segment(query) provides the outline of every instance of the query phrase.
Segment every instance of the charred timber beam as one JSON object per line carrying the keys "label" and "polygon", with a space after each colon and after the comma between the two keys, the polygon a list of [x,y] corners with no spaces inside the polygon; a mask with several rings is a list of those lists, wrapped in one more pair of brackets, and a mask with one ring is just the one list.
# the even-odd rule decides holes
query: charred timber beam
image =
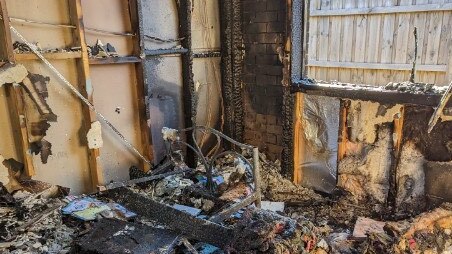
{"label": "charred timber beam", "polygon": [[[187,53],[182,55],[182,67],[183,89],[183,97],[184,123],[186,127],[196,126],[196,113],[197,115],[196,106],[196,98],[194,81],[193,66],[192,37],[191,27],[192,9],[192,0],[182,0],[178,1],[179,5],[178,13],[179,15],[179,37],[184,38],[184,39],[181,43],[182,47],[186,49]],[[189,167],[194,168],[196,165],[196,156],[189,148],[187,151],[186,162]],[[189,139],[186,141],[193,146],[193,140]],[[191,137],[192,132],[187,133],[187,137]]]}
{"label": "charred timber beam", "polygon": [[169,206],[152,200],[141,195],[135,193],[125,188],[116,188],[118,189],[108,190],[100,195],[110,198],[116,202],[121,204],[139,215],[158,222],[179,234],[181,234],[189,238],[208,243],[221,248],[226,248],[232,244],[235,235],[233,229],[227,228],[210,221],[199,219],[181,211],[175,209]]}
{"label": "charred timber beam", "polygon": [[224,126],[224,132],[229,136],[235,138],[234,134],[234,130],[232,121],[233,117],[233,108],[231,100],[233,88],[232,73],[233,73],[232,64],[232,55],[231,51],[232,46],[231,11],[232,7],[231,0],[226,0],[224,1],[219,1],[220,19],[220,26],[221,55],[222,53],[221,63],[222,91],[225,123]]}
{"label": "charred timber beam", "polygon": [[[293,93],[300,92],[312,95],[316,95],[355,100],[360,100],[377,102],[391,104],[407,104],[428,106],[432,106],[436,107],[440,102],[442,94],[432,93],[417,93],[403,92],[392,90],[385,90],[384,87],[365,85],[338,83],[333,84],[327,83],[321,83],[304,80],[300,80],[292,82],[291,91]],[[450,101],[446,107],[452,107],[452,103]]]}
{"label": "charred timber beam", "polygon": [[221,46],[221,51],[222,91],[224,103],[225,119],[225,124],[224,128],[227,135],[239,141],[243,141],[244,124],[243,120],[244,116],[242,80],[243,50],[242,46],[243,40],[242,31],[241,0],[226,0],[220,2],[220,6]]}

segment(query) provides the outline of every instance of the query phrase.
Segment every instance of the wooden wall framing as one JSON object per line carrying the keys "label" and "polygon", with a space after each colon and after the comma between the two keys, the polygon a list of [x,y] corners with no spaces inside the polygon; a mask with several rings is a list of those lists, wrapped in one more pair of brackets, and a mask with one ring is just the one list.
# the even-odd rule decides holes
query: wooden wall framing
{"label": "wooden wall framing", "polygon": [[[30,2],[30,8],[48,8],[49,13],[56,10],[63,16],[58,22],[67,22],[76,29],[70,28],[55,27],[50,29],[63,29],[68,31],[62,32],[64,46],[81,46],[81,52],[48,53],[44,56],[51,61],[63,65],[71,66],[73,61],[76,67],[76,82],[80,92],[96,106],[94,91],[92,80],[91,65],[133,65],[132,72],[135,76],[131,85],[136,87],[129,89],[133,97],[129,101],[135,105],[138,111],[137,113],[134,106],[128,110],[134,114],[138,114],[137,119],[138,130],[135,145],[148,160],[152,160],[153,153],[150,141],[150,130],[146,113],[146,104],[145,100],[147,91],[144,78],[144,68],[142,62],[144,55],[143,39],[141,31],[142,27],[142,19],[140,14],[141,0],[121,0],[127,5],[130,12],[123,14],[131,19],[126,22],[130,24],[132,36],[130,48],[131,55],[125,55],[113,58],[97,59],[90,59],[88,56],[87,43],[82,4],[83,0],[69,0],[65,3],[54,3],[50,0],[35,2]],[[84,149],[88,155],[84,156],[74,155],[82,160],[86,157],[89,167],[90,183],[86,183],[75,191],[78,192],[94,190],[97,185],[105,183],[104,176],[105,172],[112,169],[103,167],[100,159],[103,149],[89,149],[86,143],[86,134],[91,127],[91,123],[97,120],[95,114],[89,110],[86,105],[81,105],[81,119],[77,119],[77,113],[71,123],[79,124],[83,123],[77,137],[71,137],[76,131],[71,134],[67,133],[68,140],[60,140],[59,143],[71,140],[72,144],[79,144],[83,149],[79,148],[70,149],[64,156],[74,156],[69,153],[78,153]],[[31,176],[35,174],[35,164],[28,148],[31,139],[28,135],[26,114],[23,110],[24,102],[20,89],[16,86],[9,86],[14,95],[8,97],[13,101],[8,102],[19,122],[20,132],[20,144],[23,154],[16,159],[23,160],[28,174]],[[19,61],[27,67],[33,66],[33,71],[45,69],[33,54],[14,54],[8,18],[3,18],[0,29],[2,35],[0,45],[0,57],[5,61],[14,62]],[[42,34],[36,34],[36,38],[30,38],[30,32],[34,25],[25,28],[19,24],[20,28],[27,29],[26,37],[31,41],[42,39]],[[0,4],[2,17],[8,17],[7,4],[8,0],[1,0]],[[141,161],[140,165],[145,171],[151,168]],[[50,79],[56,83],[60,81],[53,75]],[[128,96],[121,94],[117,95],[111,94],[105,94],[105,96]],[[10,3],[16,9],[19,1]],[[46,17],[41,15],[45,23],[49,22]],[[127,172],[128,166],[124,166],[121,170]],[[45,43],[54,46],[50,40]],[[85,170],[82,162],[80,170]],[[63,12],[67,10],[67,18]],[[109,160],[116,160],[110,156]],[[28,12],[25,8],[24,15]],[[97,11],[109,11],[107,9]],[[71,139],[79,139],[79,142]],[[57,154],[53,155],[57,157],[61,155]],[[68,39],[66,32],[70,35]],[[117,126],[120,130],[122,126]]]}

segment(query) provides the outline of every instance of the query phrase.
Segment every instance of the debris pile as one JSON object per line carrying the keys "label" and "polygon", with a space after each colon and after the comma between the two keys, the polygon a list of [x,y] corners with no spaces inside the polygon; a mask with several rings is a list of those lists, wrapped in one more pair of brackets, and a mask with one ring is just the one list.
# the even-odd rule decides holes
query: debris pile
{"label": "debris pile", "polygon": [[[209,160],[205,159],[194,169],[190,169],[182,162],[170,156],[170,163],[164,163],[152,172],[146,174],[138,172],[136,167],[130,168],[130,175],[140,177],[121,183],[112,183],[101,188],[99,193],[88,196],[67,196],[67,191],[63,196],[61,187],[41,184],[38,192],[22,181],[12,184],[8,182],[8,189],[0,185],[0,253],[209,253],[313,253],[317,254],[330,253],[450,253],[452,249],[452,204],[447,204],[413,218],[408,217],[403,220],[395,220],[396,216],[386,213],[384,204],[370,200],[357,202],[356,198],[349,192],[337,189],[331,194],[323,195],[296,185],[281,175],[279,163],[268,161],[264,154],[254,154],[260,161],[261,188],[264,199],[261,209],[255,206],[259,204],[257,199],[252,156],[245,150],[241,153],[227,151]],[[175,132],[172,140],[179,140]]]}
{"label": "debris pile", "polygon": [[302,202],[304,201],[310,203],[322,200],[322,196],[316,193],[312,190],[299,185],[294,184],[294,183],[280,174],[281,170],[280,163],[279,161],[273,162],[269,161],[264,154],[260,154],[261,173],[262,183],[262,191],[264,196],[269,200],[273,201],[296,202]]}
{"label": "debris pile", "polygon": [[96,44],[92,46],[88,44],[88,56],[91,58],[103,58],[114,57],[118,57],[118,53],[116,51],[115,47],[114,47],[109,43],[108,42],[105,46],[101,41],[102,40],[97,40]]}
{"label": "debris pile", "polygon": [[75,234],[75,230],[63,224],[62,217],[60,210],[64,203],[58,196],[58,188],[56,186],[39,193],[31,193],[25,190],[16,191],[13,195],[6,193],[4,189],[0,195],[0,253],[69,253]]}
{"label": "debris pile", "polygon": [[[75,52],[79,52],[81,51],[81,47],[77,46],[78,47],[60,48],[42,48],[38,41],[37,43],[34,44],[37,50],[41,53],[58,53]],[[19,54],[29,53],[33,53],[33,52],[27,44],[16,41],[13,45],[14,53]]]}

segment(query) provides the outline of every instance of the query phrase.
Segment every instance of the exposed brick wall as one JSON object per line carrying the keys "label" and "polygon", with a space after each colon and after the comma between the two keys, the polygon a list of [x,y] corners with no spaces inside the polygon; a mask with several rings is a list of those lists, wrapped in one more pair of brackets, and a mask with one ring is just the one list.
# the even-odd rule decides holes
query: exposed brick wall
{"label": "exposed brick wall", "polygon": [[282,105],[283,101],[282,74],[282,64],[279,60],[277,52],[277,47],[283,47],[286,23],[286,0],[244,0],[242,8],[243,33],[245,49],[243,80],[245,88],[244,98],[245,112],[245,132],[244,136],[245,142],[258,146],[269,155],[271,159],[278,159],[281,157],[282,145],[282,135],[283,131],[282,122]]}

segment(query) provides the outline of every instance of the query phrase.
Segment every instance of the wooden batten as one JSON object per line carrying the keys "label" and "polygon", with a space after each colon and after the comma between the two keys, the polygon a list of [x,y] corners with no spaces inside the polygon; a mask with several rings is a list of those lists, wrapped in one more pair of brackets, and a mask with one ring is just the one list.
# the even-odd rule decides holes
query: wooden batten
{"label": "wooden batten", "polygon": [[347,117],[348,112],[348,108],[346,105],[346,101],[342,100],[341,101],[340,115],[339,122],[339,138],[338,143],[339,141],[338,148],[338,162],[345,158],[346,154],[346,150],[348,139]]}
{"label": "wooden batten", "polygon": [[[14,86],[8,86],[7,88],[9,93],[8,100],[8,104],[13,117],[17,117],[17,121],[19,125],[19,135],[20,145],[22,149],[23,158],[23,162],[25,167],[25,172],[26,176],[33,176],[35,172],[32,155],[30,152],[30,147],[27,126],[27,120],[25,116],[25,111],[23,99],[23,95],[20,87]],[[7,17],[9,17],[5,0],[0,0],[0,14],[4,18],[0,20],[1,24],[0,32],[2,40],[0,41],[2,50],[0,52],[5,55],[0,56],[6,60],[12,63],[16,63],[13,47],[10,30],[10,25]]]}
{"label": "wooden batten", "polygon": [[301,93],[295,93],[294,117],[294,129],[293,127],[294,135],[294,139],[293,143],[294,145],[293,149],[294,159],[294,183],[298,184],[302,182],[303,174],[302,170],[301,165],[305,151],[303,142],[302,137],[303,137],[302,132],[302,121],[304,106],[304,95]]}
{"label": "wooden batten", "polygon": [[402,147],[403,134],[404,114],[404,107],[401,107],[400,113],[396,116],[393,123],[394,123],[394,130],[393,132],[396,138],[394,144],[395,154],[397,158],[400,155]]}
{"label": "wooden batten", "polygon": [[[148,125],[148,119],[146,111],[147,85],[144,78],[144,63],[141,61],[135,63],[136,74],[137,96],[139,114],[140,128],[142,151],[143,154],[148,161],[153,161],[153,151],[151,146],[150,129]],[[130,20],[131,20],[132,30],[137,36],[133,36],[133,54],[141,60],[140,56],[144,56],[144,43],[141,5],[140,0],[129,0]],[[143,170],[147,172],[151,169],[150,165],[141,160],[140,165]]]}
{"label": "wooden batten", "polygon": [[[79,89],[82,94],[93,104],[93,88],[90,80],[90,76],[88,52],[85,38],[85,34],[81,2],[80,0],[71,0],[69,3],[71,22],[77,27],[74,31],[74,46],[81,46],[81,58],[77,60],[77,65]],[[103,184],[103,173],[98,161],[100,154],[100,149],[90,149],[87,147],[89,155],[89,162],[91,177],[92,187],[94,191],[98,185]],[[90,130],[92,122],[96,121],[96,115],[86,105],[82,105],[83,112],[85,135]]]}

